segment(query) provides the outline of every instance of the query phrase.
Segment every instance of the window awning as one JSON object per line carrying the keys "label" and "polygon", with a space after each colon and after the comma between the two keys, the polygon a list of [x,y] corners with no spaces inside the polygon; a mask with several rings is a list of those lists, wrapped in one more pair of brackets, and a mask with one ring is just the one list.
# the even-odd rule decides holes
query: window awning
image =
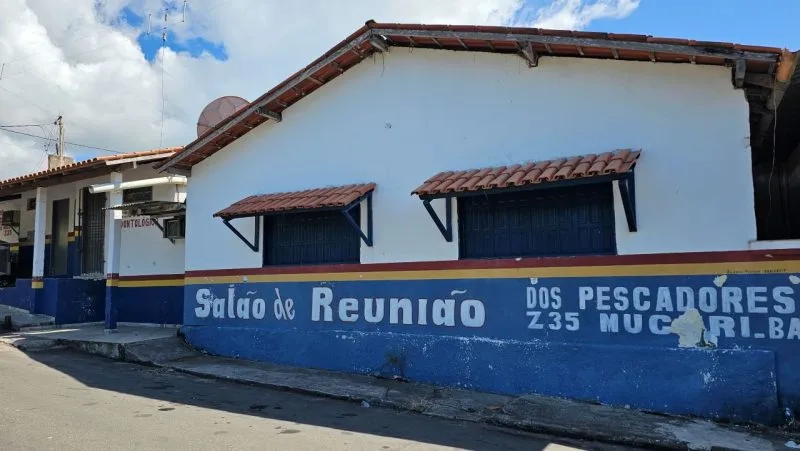
{"label": "window awning", "polygon": [[641,150],[618,150],[618,151],[506,166],[470,170],[441,172],[430,178],[411,193],[424,198],[451,197],[493,190],[497,190],[568,181],[586,181],[595,177],[620,178],[632,172],[639,158]]}
{"label": "window awning", "polygon": [[[366,183],[291,192],[286,192],[251,196],[238,201],[226,208],[217,212],[213,216],[223,219],[223,223],[253,251],[258,253],[260,238],[260,220],[261,216],[285,213],[295,213],[325,210],[340,210],[349,223],[360,236],[367,246],[372,246],[372,193],[376,187],[375,183]],[[229,222],[235,218],[255,217],[253,240],[249,240]],[[365,199],[367,200],[366,216],[367,220],[367,231],[362,230],[360,223],[350,212]]]}
{"label": "window awning", "polygon": [[[469,170],[440,172],[427,180],[411,193],[420,197],[426,210],[447,242],[453,241],[452,206],[452,197],[479,195],[496,191],[544,188],[586,183],[596,183],[617,180],[629,230],[633,232],[637,231],[635,201],[635,186],[633,172],[642,150],[625,149],[610,152],[505,166]],[[438,198],[445,198],[445,217],[441,219],[432,206],[431,201]]]}
{"label": "window awning", "polygon": [[185,204],[181,202],[151,200],[149,201],[143,201],[131,202],[105,207],[104,210],[119,210],[126,211],[135,216],[172,216],[185,214]]}
{"label": "window awning", "polygon": [[356,184],[343,186],[314,189],[292,192],[286,192],[251,196],[240,200],[213,215],[228,220],[237,218],[267,215],[281,213],[295,212],[326,209],[343,209],[360,200],[375,189],[376,185],[372,183]]}

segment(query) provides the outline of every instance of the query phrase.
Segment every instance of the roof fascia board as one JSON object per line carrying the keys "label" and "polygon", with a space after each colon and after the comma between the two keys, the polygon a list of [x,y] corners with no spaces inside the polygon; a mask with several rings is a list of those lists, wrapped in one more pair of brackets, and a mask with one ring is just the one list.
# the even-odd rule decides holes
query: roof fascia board
{"label": "roof fascia board", "polygon": [[552,45],[566,45],[584,47],[613,48],[619,50],[635,50],[640,51],[682,54],[690,56],[699,56],[736,59],[744,59],[753,61],[774,62],[778,60],[779,55],[769,52],[758,52],[730,49],[719,47],[628,41],[619,41],[608,39],[586,38],[516,33],[471,32],[431,30],[380,28],[374,28],[372,33],[390,37],[394,35],[424,38],[455,38],[486,41],[516,41],[522,43],[528,42]]}
{"label": "roof fascia board", "polygon": [[6,202],[21,199],[21,194],[13,194],[15,195],[0,196],[0,202]]}
{"label": "roof fascia board", "polygon": [[227,122],[197,141],[185,147],[184,150],[161,166],[158,170],[163,171],[172,166],[176,165],[200,148],[205,146],[237,125],[247,118],[259,112],[275,99],[280,97],[335,60],[367,41],[373,33],[369,30],[365,30],[351,41],[327,57],[301,72],[278,90],[251,104],[239,113],[235,115]]}
{"label": "roof fascia board", "polygon": [[141,156],[123,159],[110,160],[106,160],[105,163],[108,166],[115,166],[122,165],[128,163],[133,163],[150,162],[160,160],[164,160],[175,154],[158,154],[156,155],[151,155]]}

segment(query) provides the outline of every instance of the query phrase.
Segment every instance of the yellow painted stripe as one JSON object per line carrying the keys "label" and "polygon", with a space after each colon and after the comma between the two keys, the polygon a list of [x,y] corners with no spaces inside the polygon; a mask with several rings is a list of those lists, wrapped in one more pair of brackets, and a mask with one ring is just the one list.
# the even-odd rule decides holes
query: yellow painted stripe
{"label": "yellow painted stripe", "polygon": [[115,279],[106,279],[106,286],[109,287],[117,287],[119,284],[119,280]]}
{"label": "yellow painted stripe", "polygon": [[120,280],[118,284],[119,287],[159,287],[182,286],[184,285],[184,279],[179,279],[151,280]]}
{"label": "yellow painted stripe", "polygon": [[19,250],[19,245],[11,245],[10,247],[10,251],[13,252],[18,252]]}
{"label": "yellow painted stripe", "polygon": [[43,281],[32,281],[31,284],[32,288],[35,289],[42,289],[43,287]]}
{"label": "yellow painted stripe", "polygon": [[325,281],[417,280],[460,279],[525,278],[535,277],[539,278],[558,277],[568,278],[622,276],[675,276],[737,274],[762,274],[773,273],[784,274],[800,272],[800,261],[780,261],[778,262],[750,262],[640,265],[608,266],[545,267],[525,268],[477,269],[393,271],[368,272],[249,275],[244,270],[242,275],[186,277],[186,285],[233,283],[243,283],[246,276],[248,282],[300,282]]}
{"label": "yellow painted stripe", "polygon": [[73,242],[75,241],[75,237],[73,236],[68,236],[68,242]]}

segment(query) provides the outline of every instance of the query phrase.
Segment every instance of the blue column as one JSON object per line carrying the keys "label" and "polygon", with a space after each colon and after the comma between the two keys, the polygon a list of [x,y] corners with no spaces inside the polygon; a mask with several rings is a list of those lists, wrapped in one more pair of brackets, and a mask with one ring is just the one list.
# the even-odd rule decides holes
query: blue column
{"label": "blue column", "polygon": [[118,290],[119,274],[106,274],[105,304],[104,311],[105,309],[104,325],[105,329],[109,331],[117,329],[117,312],[113,301]]}

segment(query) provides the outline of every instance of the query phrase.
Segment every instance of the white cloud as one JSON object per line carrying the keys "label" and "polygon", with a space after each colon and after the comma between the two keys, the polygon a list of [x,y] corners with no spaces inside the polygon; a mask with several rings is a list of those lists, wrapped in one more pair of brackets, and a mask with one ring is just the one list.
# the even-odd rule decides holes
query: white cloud
{"label": "white cloud", "polygon": [[593,1],[573,0],[555,0],[548,6],[543,8],[525,11],[521,16],[525,17],[530,25],[543,28],[577,30],[584,29],[591,22],[598,19],[621,19],[629,16],[639,6],[640,0],[597,0]]}
{"label": "white cloud", "polygon": [[[190,0],[185,23],[181,16],[182,0],[170,0],[169,29],[183,40],[200,36],[213,42],[224,43],[229,59],[223,62],[205,54],[198,58],[169,50],[164,53],[165,124],[161,140],[162,68],[160,61],[147,62],[135,38],[147,28],[147,16],[152,13],[152,31],[159,36],[164,0],[72,0],[64,3],[47,0],[1,0],[0,5],[0,64],[4,64],[0,88],[0,124],[52,123],[59,114],[65,118],[68,141],[127,151],[189,143],[195,136],[195,123],[202,108],[211,100],[222,95],[239,95],[251,101],[371,19],[381,22],[411,22],[465,24],[510,24],[565,28],[583,28],[596,18],[626,18],[638,5],[638,0],[556,0],[540,8],[526,7],[523,0],[295,0]],[[43,168],[45,142],[0,131],[0,179]],[[120,12],[127,7],[146,19],[137,30],[119,20]],[[67,152],[84,158],[98,153],[68,145]],[[53,132],[53,126],[14,130],[40,135]]]}

